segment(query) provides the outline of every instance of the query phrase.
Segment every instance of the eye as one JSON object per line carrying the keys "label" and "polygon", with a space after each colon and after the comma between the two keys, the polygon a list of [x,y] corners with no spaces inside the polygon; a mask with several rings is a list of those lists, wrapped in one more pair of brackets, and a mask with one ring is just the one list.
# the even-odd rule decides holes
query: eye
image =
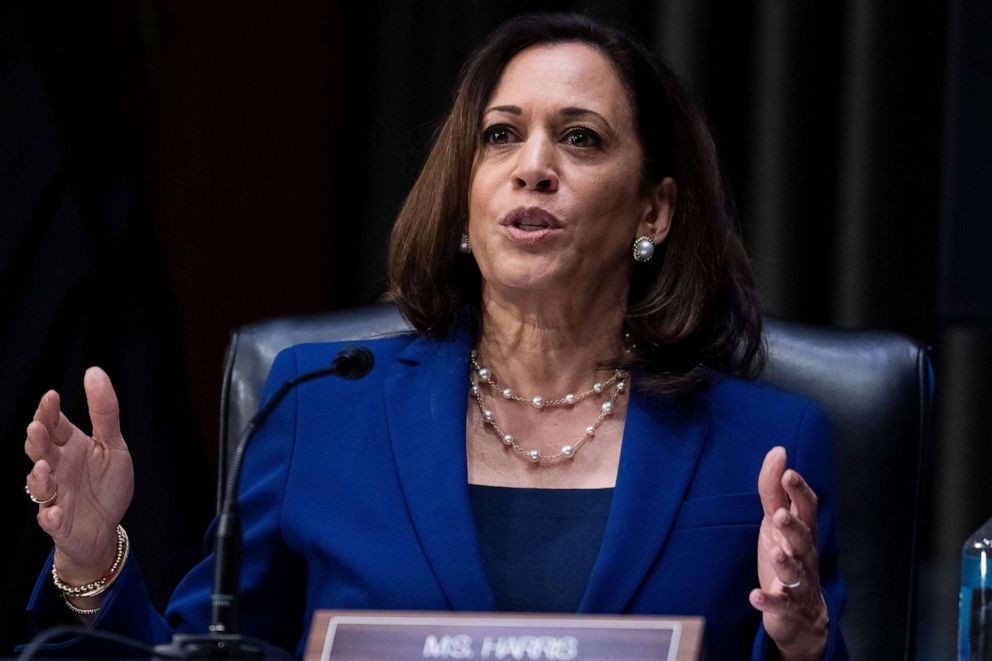
{"label": "eye", "polygon": [[492,146],[496,146],[508,144],[514,141],[514,136],[512,128],[504,124],[497,124],[488,127],[483,131],[482,140],[485,145]]}
{"label": "eye", "polygon": [[596,132],[588,128],[582,127],[574,127],[567,130],[563,137],[563,141],[570,146],[582,148],[602,148],[602,140]]}

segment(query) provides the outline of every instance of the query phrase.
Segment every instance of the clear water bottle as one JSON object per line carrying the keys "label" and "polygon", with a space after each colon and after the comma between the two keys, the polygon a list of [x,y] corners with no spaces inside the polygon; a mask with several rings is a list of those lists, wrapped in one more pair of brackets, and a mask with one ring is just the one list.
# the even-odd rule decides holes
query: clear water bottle
{"label": "clear water bottle", "polygon": [[959,611],[958,661],[992,661],[992,518],[971,535],[965,543],[962,552],[962,572]]}

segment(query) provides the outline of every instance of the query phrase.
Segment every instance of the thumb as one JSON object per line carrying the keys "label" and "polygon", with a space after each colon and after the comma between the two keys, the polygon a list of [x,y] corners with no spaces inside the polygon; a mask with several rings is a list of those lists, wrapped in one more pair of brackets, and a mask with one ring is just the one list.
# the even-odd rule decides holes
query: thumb
{"label": "thumb", "polygon": [[785,449],[779,445],[771,449],[765,456],[758,478],[758,490],[765,515],[771,515],[780,508],[788,508],[789,503],[781,482],[785,470],[787,458]]}
{"label": "thumb", "polygon": [[124,448],[124,442],[120,432],[119,409],[117,397],[108,375],[98,367],[91,367],[86,372],[84,378],[84,385],[89,413],[93,429],[93,438],[103,442],[112,448]]}

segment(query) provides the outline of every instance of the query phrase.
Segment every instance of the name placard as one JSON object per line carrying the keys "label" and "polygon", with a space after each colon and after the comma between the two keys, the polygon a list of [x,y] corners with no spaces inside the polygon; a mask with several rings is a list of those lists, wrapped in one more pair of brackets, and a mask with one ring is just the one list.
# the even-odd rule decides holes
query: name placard
{"label": "name placard", "polygon": [[692,661],[698,660],[704,626],[702,617],[577,615],[323,610],[315,613],[304,661],[413,660],[436,659],[479,659],[499,661]]}

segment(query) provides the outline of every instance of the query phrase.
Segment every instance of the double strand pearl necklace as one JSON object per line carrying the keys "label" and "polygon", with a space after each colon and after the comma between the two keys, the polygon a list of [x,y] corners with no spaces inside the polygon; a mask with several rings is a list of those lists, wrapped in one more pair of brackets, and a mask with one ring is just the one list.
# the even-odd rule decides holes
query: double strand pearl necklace
{"label": "double strand pearl necklace", "polygon": [[[577,393],[569,393],[560,398],[548,399],[538,395],[528,398],[519,395],[510,388],[501,386],[496,380],[489,369],[481,366],[477,360],[477,353],[474,349],[471,353],[471,363],[473,370],[470,380],[470,394],[475,399],[485,424],[492,428],[503,445],[523,456],[533,463],[552,463],[573,458],[580,447],[593,437],[606,418],[614,412],[617,401],[625,391],[629,372],[617,369],[607,381],[594,383],[590,389]],[[595,394],[601,394],[613,385],[613,392],[603,401],[598,414],[593,423],[586,428],[582,437],[573,443],[563,445],[558,453],[549,455],[541,454],[537,449],[528,449],[518,444],[512,435],[504,431],[497,423],[493,411],[485,405],[483,398],[483,390],[480,384],[485,385],[508,401],[529,403],[534,409],[541,410],[557,407],[570,407]]]}

